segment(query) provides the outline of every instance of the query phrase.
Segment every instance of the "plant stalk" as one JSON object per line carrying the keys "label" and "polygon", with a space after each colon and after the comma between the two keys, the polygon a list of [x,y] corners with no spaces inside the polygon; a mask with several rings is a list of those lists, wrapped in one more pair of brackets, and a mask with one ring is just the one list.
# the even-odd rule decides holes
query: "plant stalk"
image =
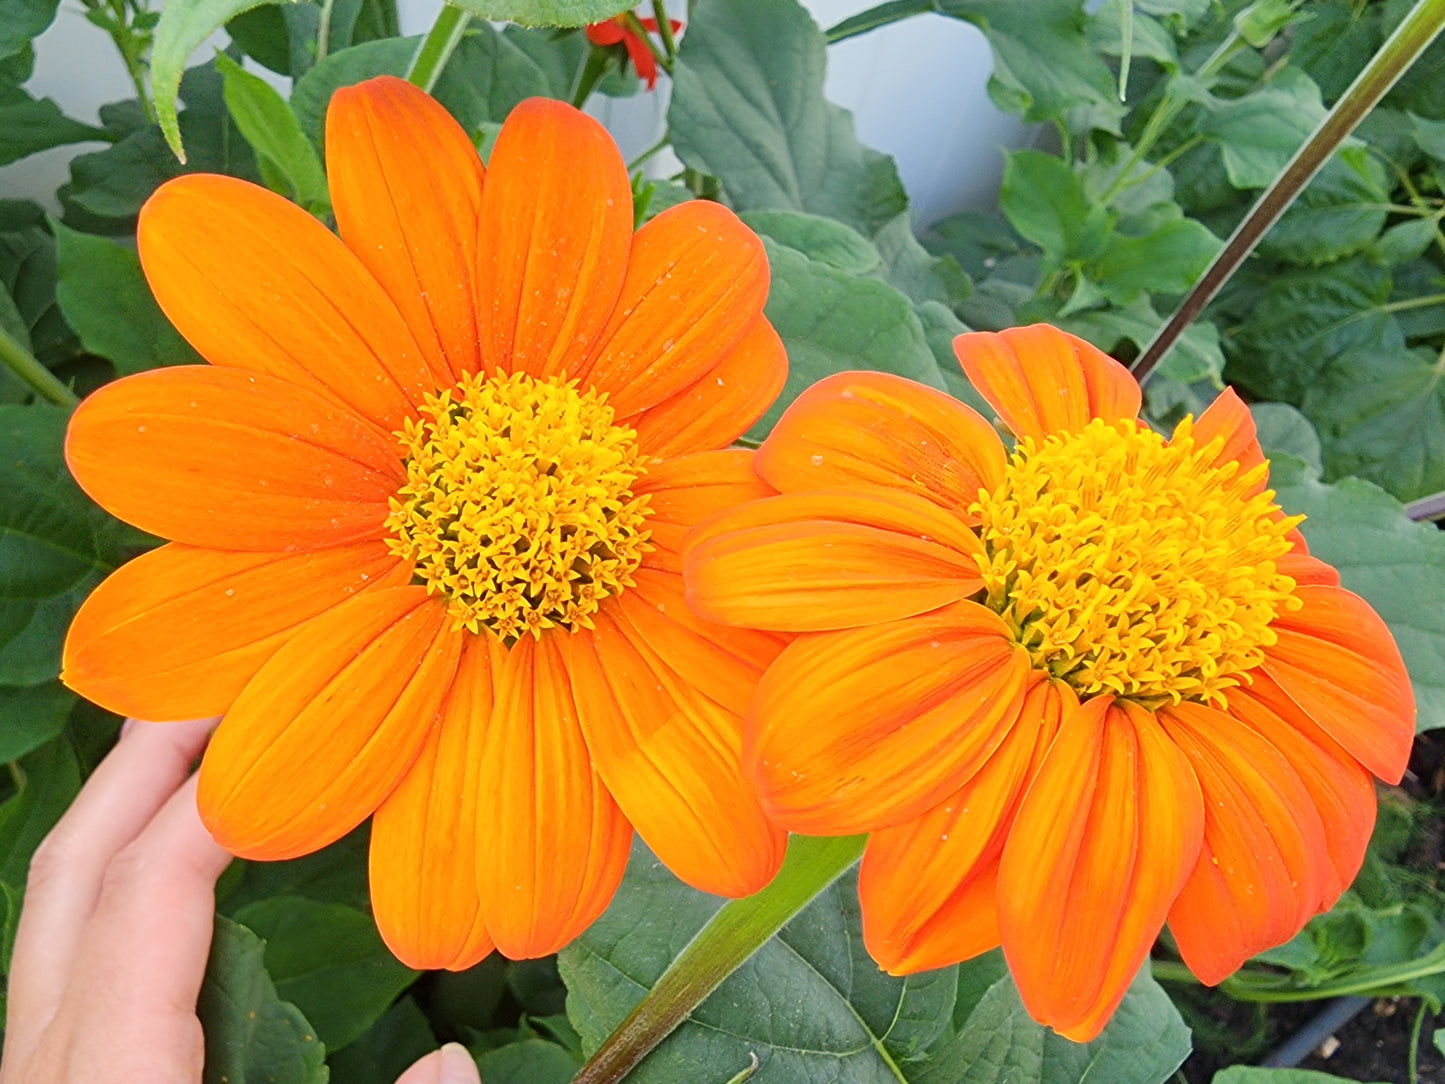
{"label": "plant stalk", "polygon": [[1141,384],[1267,232],[1338,147],[1445,26],[1445,0],[1420,0],[1339,100],[1244,219],[1184,301],[1130,368]]}
{"label": "plant stalk", "polygon": [[728,902],[699,932],[641,1001],[574,1078],[573,1084],[615,1084],[681,1023],[719,985],[825,888],[858,860],[863,850],[865,836],[826,838],[792,836],[783,866],[774,880],[754,896]]}
{"label": "plant stalk", "polygon": [[432,89],[466,30],[471,18],[469,13],[447,3],[442,9],[432,27],[419,47],[406,75],[407,80],[429,93]]}
{"label": "plant stalk", "polygon": [[34,356],[2,327],[0,327],[0,363],[40,397],[51,403],[68,408],[74,408],[80,401],[72,391],[36,360]]}
{"label": "plant stalk", "polygon": [[671,24],[670,18],[666,9],[665,0],[651,0],[655,19],[658,24],[658,32],[665,50],[670,60],[677,56],[677,45]]}

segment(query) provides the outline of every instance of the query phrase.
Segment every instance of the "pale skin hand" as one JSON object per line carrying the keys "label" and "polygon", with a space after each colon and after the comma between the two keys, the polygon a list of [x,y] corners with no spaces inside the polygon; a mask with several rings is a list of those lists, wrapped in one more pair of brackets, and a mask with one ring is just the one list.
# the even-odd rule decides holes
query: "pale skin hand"
{"label": "pale skin hand", "polygon": [[[230,856],[212,841],[196,814],[195,781],[189,768],[203,749],[215,719],[188,723],[134,724],[100,766],[33,857],[10,973],[1,1084],[198,1084],[202,1080],[203,1034],[195,1009],[212,936],[215,883]],[[480,1084],[474,1061],[454,1043],[422,1058],[396,1084]]]}

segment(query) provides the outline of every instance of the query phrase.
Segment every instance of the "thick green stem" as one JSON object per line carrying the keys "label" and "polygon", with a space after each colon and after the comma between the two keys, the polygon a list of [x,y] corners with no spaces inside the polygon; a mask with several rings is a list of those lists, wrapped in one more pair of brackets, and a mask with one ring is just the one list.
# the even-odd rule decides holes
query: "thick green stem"
{"label": "thick green stem", "polygon": [[334,4],[334,0],[324,0],[321,9],[318,22],[316,60],[318,64],[325,59],[329,51],[329,38]]}
{"label": "thick green stem", "polygon": [[79,401],[72,391],[36,360],[30,352],[4,329],[0,326],[0,362],[27,386],[42,398],[52,403],[69,408],[77,405]]}
{"label": "thick green stem", "polygon": [[662,41],[663,47],[669,58],[675,58],[677,54],[677,46],[671,23],[664,0],[651,0],[655,19],[658,24],[658,32]]}
{"label": "thick green stem", "polygon": [[706,997],[780,929],[860,857],[866,837],[821,838],[793,836],[781,870],[771,884],[753,896],[727,903],[685,948],[652,989],[574,1078],[573,1084],[613,1084],[621,1079],[650,1051],[687,1018]]}
{"label": "thick green stem", "polygon": [[443,7],[434,24],[421,44],[405,77],[426,92],[431,91],[450,57],[466,30],[471,18],[470,14],[448,4]]}
{"label": "thick green stem", "polygon": [[[1296,986],[1288,974],[1244,968],[1219,983],[1219,991],[1235,1001],[1257,1003],[1279,1003],[1322,1000],[1339,997],[1409,995],[1410,984],[1445,972],[1445,945],[1440,945],[1421,958],[1394,964],[1369,966],[1331,980],[1307,987]],[[1199,980],[1181,962],[1154,960],[1152,964],[1153,976],[1161,982],[1198,984]]]}
{"label": "thick green stem", "polygon": [[1130,368],[1142,383],[1261,239],[1347,136],[1445,26],[1445,0],[1419,0],[1395,32],[1364,69],[1252,209],[1173,316]]}

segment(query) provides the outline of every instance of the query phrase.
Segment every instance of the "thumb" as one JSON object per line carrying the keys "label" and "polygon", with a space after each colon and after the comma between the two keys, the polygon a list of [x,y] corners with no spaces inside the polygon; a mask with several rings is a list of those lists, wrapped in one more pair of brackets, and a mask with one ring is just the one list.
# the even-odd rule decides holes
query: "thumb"
{"label": "thumb", "polygon": [[398,1080],[395,1084],[480,1084],[480,1076],[475,1062],[467,1050],[459,1044],[450,1043],[415,1062]]}

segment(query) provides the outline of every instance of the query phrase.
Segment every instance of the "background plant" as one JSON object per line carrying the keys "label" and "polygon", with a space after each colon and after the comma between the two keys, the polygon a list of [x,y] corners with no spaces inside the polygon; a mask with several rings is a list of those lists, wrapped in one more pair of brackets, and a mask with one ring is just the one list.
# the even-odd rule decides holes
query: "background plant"
{"label": "background plant", "polygon": [[[634,179],[639,220],[685,198],[722,198],[765,238],[774,274],[767,315],[787,343],[793,371],[780,403],[750,436],[761,437],[791,397],[826,373],[881,367],[976,402],[948,347],[958,332],[1049,319],[1128,361],[1148,342],[1236,224],[1411,6],[1406,0],[1107,0],[1090,15],[1077,0],[898,0],[823,33],[794,0],[696,0],[681,41],[652,40],[674,80],[666,139],[685,167],[672,179]],[[593,49],[579,29],[500,27],[475,17],[551,16],[573,24],[617,13],[616,0],[466,1],[424,38],[399,38],[393,0],[173,0],[160,16],[141,0],[87,3],[88,18],[117,43],[137,96],[102,108],[99,126],[80,123],[26,92],[34,38],[54,17],[56,0],[0,0],[0,164],[64,143],[101,140],[107,148],[75,158],[54,218],[30,201],[0,200],[0,356],[21,378],[0,383],[0,762],[0,885],[6,965],[30,854],[112,740],[116,722],[57,683],[62,633],[80,600],[111,569],[154,543],[91,505],[66,475],[59,450],[69,405],[113,376],[199,359],[166,322],[146,287],[132,243],[137,211],[158,184],[184,171],[224,172],[266,185],[329,220],[320,142],[326,103],[335,88],[386,72],[427,84],[484,151],[512,105],[535,93],[568,100],[639,92],[621,48]],[[1445,726],[1445,540],[1419,522],[1445,478],[1445,46],[1435,45],[1329,163],[1146,385],[1151,418],[1162,425],[1205,404],[1226,380],[1250,393],[1284,507],[1309,514],[1307,539],[1393,626],[1418,691],[1421,729]],[[1272,1017],[1257,1005],[1350,992],[1417,997],[1423,1021],[1445,998],[1445,930],[1438,874],[1423,857],[1440,790],[1423,771],[1410,790],[1386,794],[1387,813],[1357,889],[1292,943],[1259,958],[1214,996],[1182,983],[1165,941],[1153,977],[1144,973],[1099,1041],[1078,1047],[1040,1029],[1025,1014],[998,955],[903,980],[880,975],[860,948],[856,898],[846,877],[824,891],[627,1078],[633,1081],[963,1081],[1160,1082],[1170,1078],[1195,1043],[1238,1050],[1247,1031],[1267,1046]],[[439,1039],[466,1042],[490,1083],[569,1081],[721,904],[674,881],[640,847],[613,908],[559,959],[512,964],[494,957],[463,975],[413,973],[389,957],[367,915],[364,831],[298,862],[233,865],[218,890],[218,936],[202,1005],[210,1039],[208,1080],[386,1082]],[[993,99],[1041,128],[1038,148],[1009,153],[997,214],[968,213],[940,222],[919,242],[893,161],[856,141],[849,116],[822,97],[826,44],[926,10],[977,24],[994,48]],[[231,41],[223,53],[184,69],[194,47],[222,24]],[[286,94],[255,74],[262,68],[290,80]]]}

